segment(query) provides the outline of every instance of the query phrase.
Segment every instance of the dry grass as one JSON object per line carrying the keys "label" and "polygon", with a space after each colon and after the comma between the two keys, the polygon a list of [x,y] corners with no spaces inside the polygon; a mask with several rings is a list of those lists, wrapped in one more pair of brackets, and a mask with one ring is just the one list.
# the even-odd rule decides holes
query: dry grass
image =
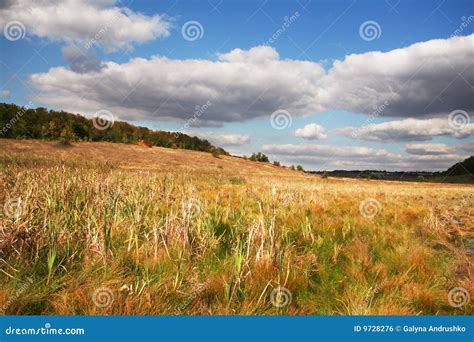
{"label": "dry grass", "polygon": [[[21,198],[21,216],[1,216],[0,247],[0,302],[5,313],[14,314],[469,314],[473,308],[468,304],[458,309],[448,305],[447,294],[452,287],[461,286],[473,292],[472,256],[466,253],[466,241],[472,237],[474,186],[323,178],[232,157],[216,158],[207,153],[102,143],[81,143],[65,148],[49,142],[0,140],[0,186],[3,204],[14,198]],[[292,302],[280,308],[270,302],[272,290],[279,286],[290,289]],[[369,198],[377,199],[380,209],[372,219],[361,214],[360,203]],[[96,304],[108,296],[115,298],[104,307]],[[93,294],[100,288],[108,288],[104,298]]]}

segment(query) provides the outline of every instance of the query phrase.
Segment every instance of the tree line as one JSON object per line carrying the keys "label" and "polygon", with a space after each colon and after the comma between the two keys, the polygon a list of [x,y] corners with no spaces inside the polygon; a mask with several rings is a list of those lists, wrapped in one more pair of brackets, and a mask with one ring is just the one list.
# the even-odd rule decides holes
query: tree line
{"label": "tree line", "polygon": [[110,122],[107,129],[98,129],[92,120],[81,115],[60,111],[48,110],[42,107],[37,108],[21,107],[14,104],[0,103],[0,138],[57,140],[70,141],[100,141],[131,144],[142,142],[149,146],[155,146],[186,149],[228,155],[224,149],[212,145],[209,141],[178,132],[156,131],[144,127],[140,127],[121,121]]}

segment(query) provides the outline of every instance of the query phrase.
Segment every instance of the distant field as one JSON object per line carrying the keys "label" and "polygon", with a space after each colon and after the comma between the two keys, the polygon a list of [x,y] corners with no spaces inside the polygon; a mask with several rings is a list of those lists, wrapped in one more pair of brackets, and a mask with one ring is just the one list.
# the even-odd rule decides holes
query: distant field
{"label": "distant field", "polygon": [[56,142],[0,140],[0,181],[2,212],[0,218],[0,310],[6,314],[298,314],[332,315],[339,314],[471,314],[472,304],[456,307],[447,293],[459,286],[474,294],[472,259],[474,185],[465,185],[327,178],[228,156],[214,157],[209,153],[106,143],[76,143],[64,147]]}

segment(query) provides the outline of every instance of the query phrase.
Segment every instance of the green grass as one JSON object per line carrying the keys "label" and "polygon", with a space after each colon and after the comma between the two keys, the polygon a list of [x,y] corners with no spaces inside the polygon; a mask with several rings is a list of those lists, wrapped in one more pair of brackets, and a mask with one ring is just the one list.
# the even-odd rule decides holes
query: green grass
{"label": "green grass", "polygon": [[[25,203],[17,220],[2,215],[0,298],[6,314],[330,314],[469,314],[472,306],[453,308],[446,301],[448,291],[455,286],[469,287],[470,261],[461,248],[468,235],[468,222],[472,222],[472,188],[422,184],[414,188],[402,184],[353,181],[346,183],[317,178],[274,179],[243,175],[229,178],[191,173],[156,172],[124,170],[107,162],[94,162],[10,154],[0,157],[0,170],[3,203],[18,196]],[[271,291],[280,285],[291,292],[292,301],[281,309],[270,302]],[[365,218],[359,211],[360,202],[369,197],[381,202],[381,211],[373,218]],[[92,299],[95,290],[109,288],[115,300],[105,307],[98,307]],[[33,282],[24,291],[17,291],[28,278]],[[456,221],[441,220],[447,215]]]}

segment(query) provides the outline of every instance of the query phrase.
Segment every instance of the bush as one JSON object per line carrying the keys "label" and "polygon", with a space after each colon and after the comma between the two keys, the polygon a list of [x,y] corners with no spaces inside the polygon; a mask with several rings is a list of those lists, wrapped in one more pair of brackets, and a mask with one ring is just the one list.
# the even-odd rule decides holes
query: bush
{"label": "bush", "polygon": [[373,179],[378,180],[383,179],[382,175],[378,173],[373,172],[371,173],[370,173],[368,177],[369,179]]}
{"label": "bush", "polygon": [[264,154],[260,152],[256,153],[253,153],[249,158],[249,160],[253,161],[262,162],[269,162],[269,158]]}
{"label": "bush", "polygon": [[297,165],[296,169],[299,171],[304,171],[303,167],[301,165]]}

